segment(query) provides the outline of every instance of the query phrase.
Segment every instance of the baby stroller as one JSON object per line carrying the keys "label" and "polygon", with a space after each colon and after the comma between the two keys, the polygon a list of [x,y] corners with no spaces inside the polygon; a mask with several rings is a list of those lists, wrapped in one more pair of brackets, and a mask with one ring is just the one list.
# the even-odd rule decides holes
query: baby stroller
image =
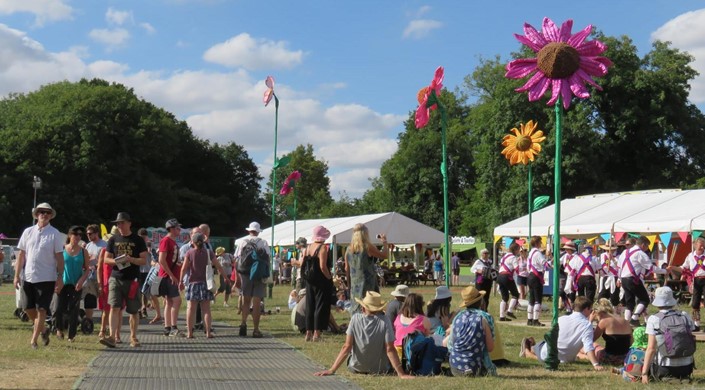
{"label": "baby stroller", "polygon": [[78,325],[81,332],[85,335],[89,335],[93,333],[94,329],[94,325],[93,321],[85,316],[85,310],[81,306],[83,301],[82,294],[76,294],[69,303],[67,309],[63,314],[60,319],[53,315],[52,314],[57,312],[58,304],[58,295],[54,294],[50,308],[50,313],[47,313],[47,318],[46,322],[49,327],[51,332],[55,334],[58,329],[58,321],[63,321],[62,329],[67,329],[68,327],[69,316],[73,309],[78,309],[79,320]]}

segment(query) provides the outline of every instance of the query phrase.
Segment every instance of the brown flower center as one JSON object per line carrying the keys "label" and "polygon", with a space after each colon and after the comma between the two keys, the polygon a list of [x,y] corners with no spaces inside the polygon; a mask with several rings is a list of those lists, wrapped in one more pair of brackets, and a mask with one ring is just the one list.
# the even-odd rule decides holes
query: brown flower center
{"label": "brown flower center", "polygon": [[417,99],[420,105],[421,104],[422,104],[424,100],[424,98],[429,89],[427,85],[426,87],[421,88],[417,94]]}
{"label": "brown flower center", "polygon": [[528,136],[523,135],[519,135],[516,140],[516,144],[515,146],[518,151],[522,151],[523,152],[529,150],[532,144],[532,139]]}
{"label": "brown flower center", "polygon": [[537,59],[537,67],[548,77],[554,79],[563,79],[568,77],[575,73],[579,68],[580,64],[580,56],[578,52],[574,47],[562,42],[551,42],[545,46],[538,52]]}

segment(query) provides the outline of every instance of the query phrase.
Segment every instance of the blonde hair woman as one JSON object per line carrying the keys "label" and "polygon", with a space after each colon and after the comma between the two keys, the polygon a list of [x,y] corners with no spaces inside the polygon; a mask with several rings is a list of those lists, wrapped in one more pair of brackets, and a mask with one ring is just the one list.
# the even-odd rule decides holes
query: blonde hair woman
{"label": "blonde hair woman", "polygon": [[368,228],[363,224],[359,223],[354,226],[350,246],[347,248],[345,256],[345,267],[350,287],[350,299],[353,303],[351,309],[353,313],[360,310],[360,306],[355,299],[363,299],[368,291],[378,291],[377,280],[377,275],[372,258],[387,259],[388,255],[387,236],[383,234],[377,235],[383,246],[383,251],[378,250],[377,247],[370,242]]}

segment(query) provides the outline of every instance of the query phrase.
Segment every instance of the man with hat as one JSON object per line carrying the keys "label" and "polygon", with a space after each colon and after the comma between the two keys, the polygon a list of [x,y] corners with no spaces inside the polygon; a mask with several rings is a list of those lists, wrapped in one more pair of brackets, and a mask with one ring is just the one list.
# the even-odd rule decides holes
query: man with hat
{"label": "man with hat", "polygon": [[620,266],[619,273],[621,280],[621,285],[624,290],[625,310],[625,319],[630,321],[630,324],[635,327],[640,325],[639,317],[649,305],[650,298],[643,281],[645,275],[654,272],[654,266],[650,258],[646,253],[649,247],[650,240],[644,236],[640,236],[636,241],[636,244],[621,253],[618,260]]}
{"label": "man with hat", "polygon": [[395,299],[389,302],[385,314],[392,324],[393,324],[400,311],[401,307],[404,302],[410,291],[408,286],[403,284],[399,284],[391,294]]}
{"label": "man with hat", "polygon": [[216,248],[215,253],[220,264],[225,273],[220,275],[220,285],[215,295],[216,296],[220,294],[220,293],[224,293],[224,300],[223,307],[229,307],[228,301],[232,291],[230,284],[225,281],[230,279],[228,279],[232,272],[233,260],[233,256],[227,252],[223,246]]}
{"label": "man with hat", "polygon": [[[261,312],[260,307],[266,291],[266,284],[261,280],[251,280],[249,274],[244,274],[240,273],[239,276],[241,280],[241,290],[243,298],[241,317],[241,324],[239,328],[239,337],[246,337],[247,333],[247,321],[250,311],[250,307],[252,307],[253,332],[251,337],[260,338],[263,336],[259,328],[260,318]],[[245,247],[248,243],[252,243],[260,250],[267,253],[271,253],[267,241],[258,237],[261,230],[259,222],[252,222],[245,229],[249,235],[240,242],[235,253],[235,257],[236,261],[240,261]]]}
{"label": "man with hat", "polygon": [[480,252],[480,258],[476,260],[471,269],[471,273],[475,273],[476,277],[475,285],[479,290],[486,291],[483,297],[485,306],[487,309],[489,306],[489,301],[490,293],[492,289],[493,281],[492,277],[488,277],[488,275],[497,274],[496,272],[493,273],[487,272],[492,270],[492,260],[489,256],[489,250],[483,248]]}
{"label": "man with hat", "polygon": [[340,366],[347,360],[349,370],[354,373],[373,374],[387,374],[395,371],[400,378],[414,378],[404,373],[398,354],[394,345],[395,335],[393,325],[383,313],[386,305],[378,292],[368,291],[364,299],[355,298],[363,311],[353,314],[346,332],[346,339],[335,361],[330,369],[315,373],[316,376],[324,376],[333,375]]}
{"label": "man with hat", "polygon": [[564,252],[559,261],[560,267],[559,280],[559,293],[564,307],[567,314],[572,313],[572,303],[575,298],[576,286],[576,281],[573,276],[573,270],[571,266],[571,262],[576,255],[577,249],[575,243],[572,241],[567,241],[560,247]]}
{"label": "man with hat", "polygon": [[[64,261],[63,257],[64,239],[58,230],[51,226],[50,221],[56,214],[55,210],[47,203],[41,203],[32,210],[33,217],[37,220],[36,224],[24,230],[18,243],[19,253],[15,267],[14,284],[16,289],[22,289],[26,296],[25,311],[34,324],[30,343],[33,348],[37,348],[37,340],[41,334],[44,346],[49,344],[49,329],[45,329],[45,321],[53,296],[54,292],[59,293],[63,287],[63,281],[61,277],[57,278],[57,275],[64,275]],[[20,281],[20,272],[24,272],[24,282]]]}
{"label": "man with hat", "polygon": [[112,267],[112,272],[109,281],[108,303],[111,307],[109,322],[110,326],[110,336],[100,340],[101,343],[114,349],[115,345],[117,332],[122,323],[121,311],[124,304],[129,317],[131,338],[130,347],[139,347],[140,343],[137,337],[137,330],[139,322],[139,311],[141,307],[139,292],[139,282],[140,266],[146,264],[147,258],[147,247],[144,239],[131,231],[131,219],[129,214],[125,212],[119,212],[113,223],[117,224],[118,234],[113,235],[108,241],[106,249],[104,262]]}
{"label": "man with hat", "polygon": [[[158,275],[161,280],[158,291],[158,295],[164,298],[164,335],[173,337],[182,335],[178,328],[177,324],[181,303],[181,298],[179,289],[181,266],[183,259],[176,241],[180,234],[181,230],[181,225],[177,219],[173,218],[166,221],[165,226],[167,230],[167,234],[160,240],[158,252],[158,260],[160,267]],[[192,229],[191,235],[195,234],[196,229]]]}

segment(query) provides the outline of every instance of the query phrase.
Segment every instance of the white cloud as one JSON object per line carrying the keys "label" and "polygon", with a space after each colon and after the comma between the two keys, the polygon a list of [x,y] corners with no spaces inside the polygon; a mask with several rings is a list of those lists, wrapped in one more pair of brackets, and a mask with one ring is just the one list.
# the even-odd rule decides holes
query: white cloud
{"label": "white cloud", "polygon": [[2,0],[0,3],[0,14],[10,15],[16,13],[29,13],[35,15],[35,25],[42,26],[47,22],[51,22],[63,20],[69,20],[72,18],[73,10],[65,1],[61,0]]}
{"label": "white cloud", "polygon": [[443,26],[443,23],[439,21],[428,19],[417,19],[409,22],[409,23],[404,30],[403,35],[404,38],[420,39],[428,35],[432,30],[437,29]]}
{"label": "white cloud", "polygon": [[140,23],[140,28],[141,27],[149,34],[153,34],[157,31],[156,30],[150,23],[144,22],[142,23]]}
{"label": "white cloud", "polygon": [[423,16],[425,14],[429,13],[432,8],[431,6],[425,5],[426,6],[422,6],[417,10],[416,15],[416,17],[419,18]]}
{"label": "white cloud", "polygon": [[[243,145],[260,169],[262,176],[269,177],[272,161],[272,146],[275,112],[273,105],[264,108],[261,97],[266,88],[261,78],[254,79],[248,71],[241,69],[225,72],[190,71],[172,72],[131,69],[127,64],[105,60],[86,62],[86,47],[75,47],[68,51],[56,53],[49,52],[39,43],[27,37],[25,33],[0,24],[0,97],[12,92],[30,92],[45,84],[62,80],[77,81],[82,78],[100,78],[134,88],[136,95],[170,112],[187,122],[197,136],[219,143],[235,142]],[[395,137],[407,117],[400,115],[379,113],[368,107],[357,104],[325,104],[279,81],[276,85],[277,96],[281,99],[278,133],[278,157],[302,144],[312,144],[317,158],[327,161],[330,169],[332,195],[337,198],[340,191],[346,191],[350,196],[359,197],[369,186],[367,178],[378,175],[379,167],[396,149]]]}
{"label": "white cloud", "polygon": [[128,21],[134,24],[134,19],[131,11],[123,11],[117,10],[111,7],[106,11],[105,17],[108,24],[115,25],[119,25],[117,26],[123,25]]}
{"label": "white cloud", "polygon": [[290,68],[302,63],[304,52],[300,50],[296,51],[291,51],[286,48],[287,44],[285,41],[275,41],[264,39],[258,39],[252,38],[248,33],[242,33],[231,38],[224,42],[216,44],[205,52],[203,58],[207,61],[230,67],[242,67],[249,70],[264,69],[275,69]]}
{"label": "white cloud", "polygon": [[651,34],[652,40],[671,41],[675,47],[688,52],[695,57],[695,61],[690,65],[701,74],[691,82],[690,100],[697,104],[705,102],[705,41],[703,38],[705,35],[705,9],[701,9],[682,14],[670,20]]}
{"label": "white cloud", "polygon": [[89,37],[95,41],[102,44],[106,45],[108,50],[109,50],[123,46],[126,44],[130,37],[129,31],[123,28],[116,28],[112,29],[94,29],[89,32]]}

